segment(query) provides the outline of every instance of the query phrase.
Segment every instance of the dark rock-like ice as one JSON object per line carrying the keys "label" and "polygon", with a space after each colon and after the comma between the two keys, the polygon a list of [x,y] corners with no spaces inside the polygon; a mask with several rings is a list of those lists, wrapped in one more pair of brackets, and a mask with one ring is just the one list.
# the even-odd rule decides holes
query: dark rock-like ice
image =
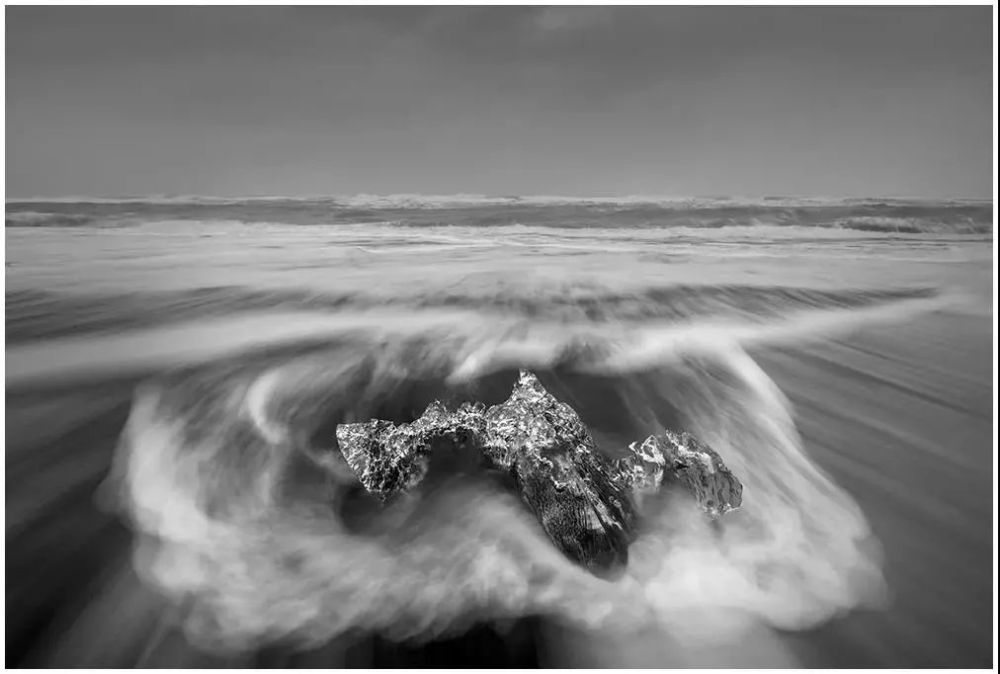
{"label": "dark rock-like ice", "polygon": [[657,492],[665,482],[684,486],[710,516],[716,517],[742,504],[742,485],[713,450],[690,435],[668,430],[629,446],[627,456],[612,462],[599,452],[592,437],[574,410],[547,392],[533,373],[522,371],[509,399],[498,405],[464,404],[452,412],[439,402],[431,403],[421,417],[410,423],[399,424],[378,420],[337,426],[336,434],[341,452],[365,489],[383,499],[416,486],[427,473],[433,450],[443,442],[461,451],[480,452],[489,466],[510,473],[522,500],[534,513],[547,535],[568,556],[597,574],[626,565],[629,546],[635,535],[637,524],[636,495]]}

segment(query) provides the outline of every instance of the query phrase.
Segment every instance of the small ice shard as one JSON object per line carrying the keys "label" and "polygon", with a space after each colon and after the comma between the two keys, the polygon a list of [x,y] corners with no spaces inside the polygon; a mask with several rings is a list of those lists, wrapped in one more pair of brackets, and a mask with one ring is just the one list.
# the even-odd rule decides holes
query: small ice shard
{"label": "small ice shard", "polygon": [[650,436],[640,444],[634,442],[629,448],[631,455],[616,462],[618,479],[625,484],[630,485],[633,492],[639,494],[656,492],[663,483],[675,483],[684,486],[694,497],[700,507],[713,517],[717,517],[740,506],[742,501],[742,485],[714,450],[687,433],[665,430],[662,434]]}
{"label": "small ice shard", "polygon": [[416,486],[427,472],[435,443],[444,442],[463,450],[480,452],[488,465],[511,474],[523,502],[532,510],[548,537],[569,557],[598,574],[626,565],[629,545],[635,537],[637,518],[634,495],[657,491],[667,480],[685,485],[704,509],[714,517],[740,505],[742,487],[715,452],[686,433],[665,432],[629,446],[630,456],[612,463],[599,452],[590,433],[574,410],[547,392],[534,374],[522,370],[509,399],[492,407],[466,403],[453,412],[435,400],[416,421],[399,425],[379,420],[337,426],[336,434],[341,452],[365,489],[383,499]]}

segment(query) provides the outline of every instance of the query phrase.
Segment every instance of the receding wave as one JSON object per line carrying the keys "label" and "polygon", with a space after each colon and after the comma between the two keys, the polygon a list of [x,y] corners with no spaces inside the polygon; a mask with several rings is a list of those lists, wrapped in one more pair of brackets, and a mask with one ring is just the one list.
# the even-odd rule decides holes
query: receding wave
{"label": "receding wave", "polygon": [[684,503],[664,504],[636,543],[627,575],[614,583],[593,578],[557,553],[516,499],[485,479],[461,478],[382,510],[367,502],[337,459],[332,438],[335,423],[360,418],[412,419],[432,398],[496,400],[508,391],[514,371],[501,369],[455,380],[454,344],[442,335],[376,342],[363,338],[309,349],[296,355],[277,354],[158,377],[138,389],[107,493],[145,535],[138,539],[135,560],[139,573],[164,594],[189,606],[185,619],[190,638],[210,648],[237,649],[263,640],[313,644],[354,629],[376,630],[394,638],[427,639],[461,630],[473,621],[541,613],[612,633],[659,625],[702,643],[723,640],[757,621],[784,629],[805,629],[850,608],[878,604],[885,596],[879,554],[860,509],[804,455],[786,400],[754,361],[733,343],[634,371],[600,375],[563,367],[537,370],[549,389],[575,406],[606,449],[666,426],[688,428],[713,444],[745,482],[745,508],[719,531],[710,530]]}
{"label": "receding wave", "polygon": [[[788,401],[746,349],[750,346],[845,329],[939,307],[949,299],[930,290],[825,293],[805,289],[710,286],[645,289],[642,301],[664,304],[663,315],[627,320],[633,306],[614,293],[599,294],[604,320],[567,310],[561,320],[540,319],[533,304],[505,313],[440,296],[435,307],[306,307],[278,312],[273,296],[265,294],[267,309],[201,319],[7,346],[7,387],[29,386],[50,379],[143,374],[101,500],[124,515],[138,531],[133,562],[140,576],[180,607],[190,639],[210,649],[238,649],[266,642],[314,644],[357,629],[378,631],[396,639],[428,639],[461,631],[474,621],[542,614],[608,632],[663,628],[699,644],[709,644],[761,623],[787,630],[808,629],[842,612],[886,600],[879,548],[860,509],[804,452]],[[432,399],[498,401],[507,395],[518,367],[533,368],[551,392],[577,409],[602,449],[609,452],[665,427],[688,429],[714,446],[745,484],[744,507],[717,528],[708,527],[684,502],[661,503],[632,547],[628,572],[615,582],[597,579],[558,554],[516,498],[485,476],[456,476],[434,491],[421,491],[384,509],[369,502],[339,458],[333,437],[336,423],[371,418],[413,420]],[[759,318],[703,314],[684,306],[710,302],[753,311]],[[14,315],[45,296],[7,296]],[[558,315],[560,298],[551,298],[542,316]]]}
{"label": "receding wave", "polygon": [[266,310],[281,311],[361,311],[375,309],[453,309],[486,312],[494,316],[521,319],[538,319],[561,323],[579,321],[594,323],[658,321],[679,322],[705,318],[735,320],[758,323],[807,309],[840,309],[859,308],[905,300],[934,299],[940,291],[930,287],[842,290],[823,290],[808,288],[730,285],[677,285],[648,287],[616,292],[576,284],[560,289],[535,290],[513,289],[505,291],[488,288],[481,292],[430,291],[420,288],[412,294],[379,295],[356,292],[341,294],[308,290],[258,290],[236,287],[214,287],[172,292],[152,292],[97,295],[74,295],[34,290],[7,291],[6,296],[6,336],[8,344],[43,338],[74,334],[112,332],[179,321]]}

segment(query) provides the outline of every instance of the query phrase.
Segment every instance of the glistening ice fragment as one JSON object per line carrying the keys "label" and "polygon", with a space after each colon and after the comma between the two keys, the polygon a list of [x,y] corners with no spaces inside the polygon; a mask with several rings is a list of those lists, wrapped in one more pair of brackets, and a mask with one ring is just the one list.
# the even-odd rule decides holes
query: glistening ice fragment
{"label": "glistening ice fragment", "polygon": [[464,404],[453,412],[435,400],[416,421],[397,425],[383,420],[338,425],[336,434],[341,452],[366,490],[383,499],[416,486],[427,472],[433,449],[443,442],[462,451],[480,452],[488,466],[510,473],[522,500],[534,513],[548,536],[565,554],[596,573],[627,564],[628,548],[635,536],[638,522],[635,495],[657,492],[663,484],[679,484],[686,488],[709,515],[716,517],[742,504],[742,485],[713,450],[686,433],[666,431],[629,446],[627,456],[612,462],[599,452],[594,441],[574,409],[548,393],[533,373],[522,371],[510,397],[499,405]]}

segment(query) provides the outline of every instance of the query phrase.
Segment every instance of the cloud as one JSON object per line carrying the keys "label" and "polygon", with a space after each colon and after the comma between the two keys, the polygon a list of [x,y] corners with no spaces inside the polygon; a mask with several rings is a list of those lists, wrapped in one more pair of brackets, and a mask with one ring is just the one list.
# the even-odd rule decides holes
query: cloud
{"label": "cloud", "polygon": [[548,7],[539,9],[533,18],[534,27],[544,36],[553,33],[561,33],[590,30],[596,27],[607,25],[615,10],[607,7],[585,7],[569,8],[561,7]]}

